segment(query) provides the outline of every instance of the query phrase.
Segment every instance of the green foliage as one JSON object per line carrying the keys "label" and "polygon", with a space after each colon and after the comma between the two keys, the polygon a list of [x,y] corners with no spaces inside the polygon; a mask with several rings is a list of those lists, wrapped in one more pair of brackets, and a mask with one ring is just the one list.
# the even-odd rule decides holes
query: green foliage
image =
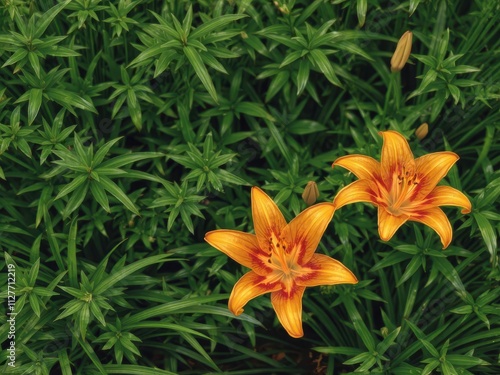
{"label": "green foliage", "polygon": [[[500,9],[497,0],[458,1],[300,0],[167,1],[137,0],[74,0],[44,1],[0,0],[0,307],[0,341],[5,349],[15,340],[15,366],[6,349],[0,353],[0,374],[339,374],[499,374],[498,338],[500,334],[500,264],[498,255],[500,176],[500,61]],[[358,285],[309,288],[303,297],[305,338],[290,339],[278,323],[267,296],[255,298],[237,318],[226,309],[230,291],[244,269],[202,240],[206,232],[219,228],[252,232],[249,186],[260,186],[276,200],[288,221],[307,206],[300,197],[308,181],[317,182],[321,201],[331,201],[339,190],[355,179],[346,170],[330,166],[340,155],[361,154],[379,158],[381,140],[379,130],[395,129],[408,138],[416,157],[446,149],[461,156],[442,183],[463,191],[472,201],[473,212],[467,215],[445,208],[453,228],[453,243],[443,252],[437,234],[420,224],[404,224],[389,243],[378,240],[376,209],[357,203],[338,209],[317,251],[340,260],[360,279]],[[412,55],[401,73],[391,73],[389,62],[399,37],[407,30],[413,31]],[[426,121],[431,131],[421,141],[414,136],[415,129]],[[10,312],[15,312],[15,339],[11,335]],[[15,305],[10,297],[15,289]]]}

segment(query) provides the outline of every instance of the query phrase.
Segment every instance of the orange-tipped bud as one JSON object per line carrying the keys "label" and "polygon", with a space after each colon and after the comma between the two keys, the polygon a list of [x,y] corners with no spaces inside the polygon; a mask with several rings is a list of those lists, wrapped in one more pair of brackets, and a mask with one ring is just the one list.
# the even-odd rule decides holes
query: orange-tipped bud
{"label": "orange-tipped bud", "polygon": [[302,197],[305,202],[308,206],[310,206],[315,203],[317,199],[319,196],[319,191],[317,185],[314,181],[309,181],[306,186],[302,195]]}
{"label": "orange-tipped bud", "polygon": [[428,133],[429,129],[429,127],[427,123],[423,123],[416,129],[415,134],[418,140],[423,140],[421,139],[425,138]]}
{"label": "orange-tipped bud", "polygon": [[406,31],[402,36],[398,42],[396,49],[391,59],[391,72],[398,72],[402,70],[407,61],[409,57],[411,52],[412,40],[412,35],[413,35],[411,31]]}

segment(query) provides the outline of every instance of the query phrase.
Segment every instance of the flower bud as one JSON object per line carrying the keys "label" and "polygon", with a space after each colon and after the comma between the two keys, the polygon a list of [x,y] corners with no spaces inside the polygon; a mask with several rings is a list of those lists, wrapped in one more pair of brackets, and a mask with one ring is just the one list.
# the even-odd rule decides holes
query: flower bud
{"label": "flower bud", "polygon": [[423,140],[421,139],[425,138],[428,133],[429,128],[427,123],[423,123],[416,129],[415,134],[418,140]]}
{"label": "flower bud", "polygon": [[383,338],[386,338],[387,337],[389,333],[389,329],[385,326],[380,329],[380,332]]}
{"label": "flower bud", "polygon": [[306,186],[302,195],[302,197],[305,202],[308,206],[314,204],[319,196],[319,191],[317,185],[314,181],[309,181]]}
{"label": "flower bud", "polygon": [[411,31],[406,31],[402,36],[398,42],[396,49],[391,59],[391,72],[398,72],[402,70],[408,59],[410,55],[411,51],[412,39],[412,35],[413,35]]}

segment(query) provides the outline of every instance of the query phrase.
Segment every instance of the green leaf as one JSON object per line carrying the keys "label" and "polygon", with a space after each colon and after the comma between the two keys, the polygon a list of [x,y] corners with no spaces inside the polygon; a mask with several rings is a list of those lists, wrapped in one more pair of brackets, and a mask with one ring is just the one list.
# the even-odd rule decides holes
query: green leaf
{"label": "green leaf", "polygon": [[261,104],[250,102],[243,101],[236,104],[234,111],[238,112],[252,116],[266,119],[274,122],[275,120],[265,109]]}
{"label": "green leaf", "polygon": [[357,0],[357,15],[360,27],[363,27],[366,19],[367,7],[367,0]]}
{"label": "green leaf", "polygon": [[184,53],[195,71],[195,72],[210,95],[215,102],[218,103],[217,93],[214,86],[209,74],[205,66],[201,57],[197,51],[193,47],[189,46],[185,46],[183,49]]}
{"label": "green leaf", "polygon": [[76,177],[71,181],[71,182],[63,186],[63,187],[55,198],[55,200],[59,199],[65,196],[73,191],[79,187],[83,184],[88,180],[88,176],[84,175],[80,175]]}
{"label": "green leaf", "polygon": [[241,178],[234,174],[223,169],[219,169],[217,172],[217,176],[223,181],[227,183],[235,184],[236,185],[251,186],[251,184],[242,178]]}
{"label": "green leaf", "polygon": [[437,77],[437,73],[434,69],[430,69],[424,76],[420,85],[418,89],[419,94],[420,93],[424,92],[425,88],[430,84],[435,81]]}
{"label": "green leaf", "polygon": [[182,28],[185,35],[188,36],[191,30],[191,28],[193,17],[192,5],[190,5],[187,12],[185,17],[182,23]]}
{"label": "green leaf", "polygon": [[228,15],[223,15],[215,18],[207,22],[203,23],[203,25],[197,28],[190,33],[189,39],[200,39],[219,28],[220,28],[234,21],[247,17],[247,15],[239,14],[226,14]]}
{"label": "green leaf", "polygon": [[68,238],[68,247],[67,262],[69,283],[72,288],[78,288],[77,267],[76,244],[77,230],[78,222],[76,216],[71,222]]}
{"label": "green leaf", "polygon": [[360,348],[346,347],[314,347],[310,349],[317,351],[321,353],[330,354],[340,354],[350,356],[357,356],[355,355],[361,354],[362,350]]}
{"label": "green leaf", "polygon": [[423,345],[425,348],[433,357],[438,358],[439,358],[439,353],[437,350],[428,340],[424,339],[420,339],[420,341]]}
{"label": "green leaf", "polygon": [[[201,304],[214,302],[222,299],[226,299],[230,296],[227,294],[215,294],[217,295],[205,296],[189,296],[181,300],[169,302],[153,307],[144,309],[137,313],[126,317],[123,319],[122,324],[123,330],[138,323],[157,316],[163,316],[175,313],[179,310],[189,308],[190,306],[201,307],[204,305]],[[197,312],[203,314],[203,309],[198,309]],[[188,310],[183,312],[186,313],[190,311]]]}
{"label": "green leaf", "polygon": [[467,355],[453,354],[449,354],[446,356],[446,360],[453,365],[465,368],[473,367],[474,366],[489,365],[489,363],[479,358]]}
{"label": "green leaf", "polygon": [[288,132],[295,134],[301,135],[310,134],[327,130],[326,126],[316,121],[310,120],[297,120],[290,123],[287,127]]}
{"label": "green leaf", "polygon": [[383,341],[378,344],[376,350],[379,355],[383,355],[387,350],[394,342],[400,333],[401,327],[399,327],[395,329],[385,337]]}
{"label": "green leaf", "polygon": [[402,262],[413,257],[409,254],[404,253],[397,251],[393,251],[386,256],[381,260],[376,263],[369,271],[374,272],[395,264]]}
{"label": "green leaf", "polygon": [[469,314],[473,312],[473,309],[471,305],[466,305],[450,310],[451,313],[460,314]]}
{"label": "green leaf", "polygon": [[448,84],[448,89],[450,92],[454,100],[454,104],[456,105],[459,102],[460,98],[460,89],[456,86],[452,84]]}
{"label": "green leaf", "polygon": [[131,274],[143,268],[157,263],[161,263],[167,261],[173,261],[177,259],[167,259],[171,254],[161,254],[159,255],[149,256],[149,257],[139,260],[112,273],[105,279],[100,282],[95,288],[93,292],[97,295],[101,294],[105,292],[114,285],[121,280],[125,278]]}
{"label": "green leaf", "polygon": [[396,285],[396,287],[398,287],[406,281],[412,276],[416,273],[415,272],[419,270],[422,264],[422,256],[418,255],[415,255],[411,260],[407,266],[405,271],[404,273],[399,280]]}
{"label": "green leaf", "polygon": [[352,299],[346,295],[343,299],[344,305],[354,326],[354,328],[360,337],[369,352],[373,352],[375,349],[375,341],[354,304]]}
{"label": "green leaf", "polygon": [[177,40],[172,40],[165,43],[160,44],[156,44],[146,49],[139,54],[127,67],[137,66],[141,66],[151,58],[161,54],[167,53],[175,56],[176,52],[175,48],[182,48],[182,43]]}
{"label": "green leaf", "polygon": [[281,134],[276,127],[273,122],[266,120],[265,121],[270,131],[272,136],[276,143],[283,156],[287,162],[290,167],[292,164],[292,157],[288,147],[284,141],[282,136]]}
{"label": "green leaf", "polygon": [[331,63],[327,57],[320,49],[314,49],[307,55],[311,62],[316,65],[319,69],[331,83],[339,87],[343,87],[341,82],[337,77],[331,64]]}
{"label": "green leaf", "polygon": [[346,365],[351,365],[363,362],[367,360],[373,359],[373,357],[372,353],[368,352],[364,352],[362,353],[357,355],[342,363]]}
{"label": "green leaf", "polygon": [[125,206],[129,210],[137,215],[141,215],[134,204],[126,194],[111,180],[105,176],[101,176],[100,183],[104,189],[112,195]]}
{"label": "green leaf", "polygon": [[[159,152],[136,152],[132,153],[130,152],[107,160],[101,163],[95,170],[99,172],[105,168],[119,168],[132,163],[143,160],[152,158],[163,157],[166,155]],[[101,172],[105,174],[107,173]]]}
{"label": "green leaf", "polygon": [[409,9],[410,16],[414,13],[418,6],[421,1],[422,0],[410,0],[410,4]]}
{"label": "green leaf", "polygon": [[476,222],[481,233],[483,239],[489,252],[492,259],[496,258],[497,248],[497,237],[496,233],[488,219],[480,212],[473,212],[473,216]]}
{"label": "green leaf", "polygon": [[80,207],[87,194],[88,189],[89,185],[89,181],[87,178],[81,185],[77,187],[68,201],[65,208],[63,212],[63,218],[67,218],[73,212]]}
{"label": "green leaf", "polygon": [[50,24],[55,18],[72,0],[66,0],[54,6],[44,13],[42,17],[39,18],[40,22],[36,24],[36,28],[32,39],[37,39],[41,37],[44,33],[47,28]]}
{"label": "green leaf", "polygon": [[28,51],[26,49],[22,48],[21,48],[17,50],[12,55],[2,66],[2,68],[16,63],[22,60],[28,55]]}
{"label": "green leaf", "polygon": [[137,365],[125,364],[115,365],[111,364],[103,365],[103,374],[112,374],[135,375],[176,375],[176,373],[160,369],[155,367],[155,368]]}
{"label": "green leaf", "polygon": [[68,355],[67,351],[63,349],[61,349],[57,351],[58,359],[58,363],[60,367],[62,375],[72,375],[71,364]]}
{"label": "green leaf", "polygon": [[105,191],[103,187],[99,182],[95,181],[91,181],[90,184],[90,189],[93,196],[96,200],[106,212],[110,213],[111,211],[109,204],[109,201]]}
{"label": "green leaf", "polygon": [[297,76],[297,96],[298,96],[303,92],[306,87],[309,78],[310,68],[309,62],[306,58],[302,58],[299,65],[299,68]]}
{"label": "green leaf", "polygon": [[94,168],[100,164],[104,159],[104,158],[115,143],[116,144],[123,137],[118,137],[106,143],[97,150],[92,159],[91,166],[93,168]]}
{"label": "green leaf", "polygon": [[33,88],[29,91],[28,117],[28,125],[31,125],[35,119],[40,109],[42,102],[42,96],[43,92],[41,89]]}
{"label": "green leaf", "polygon": [[79,333],[73,328],[71,328],[72,333],[73,337],[77,340],[80,346],[91,360],[101,375],[106,375],[109,373],[103,366],[99,358],[94,351],[91,345],[81,337]]}
{"label": "green leaf", "polygon": [[282,63],[281,63],[279,67],[280,69],[289,64],[290,64],[303,56],[303,52],[301,51],[294,51],[286,56]]}
{"label": "green leaf", "polygon": [[269,102],[282,88],[289,80],[290,74],[288,71],[279,71],[273,79],[270,84],[266,93],[265,98],[265,102]]}
{"label": "green leaf", "polygon": [[93,104],[87,100],[79,96],[75,93],[60,89],[51,88],[46,90],[47,96],[59,103],[76,107],[86,111],[92,112],[96,114],[98,113]]}

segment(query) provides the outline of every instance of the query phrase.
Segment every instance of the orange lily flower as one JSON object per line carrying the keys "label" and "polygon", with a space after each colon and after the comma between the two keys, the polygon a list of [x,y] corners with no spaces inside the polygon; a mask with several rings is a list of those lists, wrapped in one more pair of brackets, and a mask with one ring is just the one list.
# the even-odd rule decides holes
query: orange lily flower
{"label": "orange lily flower", "polygon": [[407,220],[419,222],[429,226],[439,234],[444,249],[450,244],[452,237],[452,230],[450,222],[439,206],[458,206],[463,208],[462,214],[471,212],[471,204],[469,200],[463,193],[449,186],[436,186],[459,158],[455,153],[446,151],[428,154],[415,159],[405,138],[397,132],[393,131],[380,132],[383,138],[383,144],[380,163],[371,157],[360,155],[349,155],[338,158],[331,167],[340,166],[350,171],[360,179],[340,190],[333,203],[337,209],[349,203],[362,202],[368,202],[378,206],[378,229],[381,240],[389,241],[400,226],[404,224]]}
{"label": "orange lily flower", "polygon": [[269,292],[271,293],[271,302],[279,320],[291,337],[298,338],[303,336],[302,321],[302,298],[305,288],[320,285],[332,285],[344,283],[355,284],[357,280],[353,273],[340,262],[322,254],[315,254],[316,248],[334,213],[333,203],[322,203],[314,205],[303,211],[288,224],[275,203],[267,194],[257,187],[251,189],[252,213],[254,222],[255,234],[246,233],[233,230],[216,230],[206,233],[205,240],[211,245],[251,270],[242,276],[235,285],[230,296],[228,306],[230,311],[236,315],[240,315],[249,300]]}

